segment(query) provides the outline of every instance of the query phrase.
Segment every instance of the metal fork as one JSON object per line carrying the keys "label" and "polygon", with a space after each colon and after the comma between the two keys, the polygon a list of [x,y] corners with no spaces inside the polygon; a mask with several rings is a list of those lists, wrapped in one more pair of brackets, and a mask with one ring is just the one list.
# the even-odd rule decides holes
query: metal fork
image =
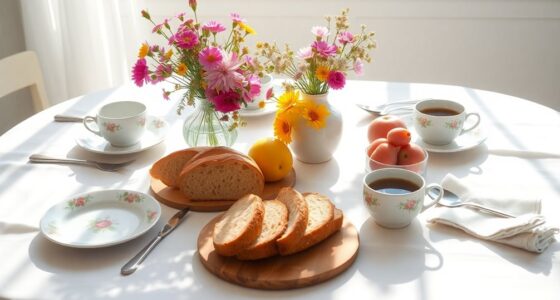
{"label": "metal fork", "polygon": [[34,154],[29,157],[29,161],[33,163],[55,163],[70,164],[85,165],[95,167],[103,171],[107,171],[111,172],[116,171],[134,162],[134,160],[132,160],[120,163],[107,163],[88,160],[75,159],[67,158],[60,158],[48,156],[40,154]]}

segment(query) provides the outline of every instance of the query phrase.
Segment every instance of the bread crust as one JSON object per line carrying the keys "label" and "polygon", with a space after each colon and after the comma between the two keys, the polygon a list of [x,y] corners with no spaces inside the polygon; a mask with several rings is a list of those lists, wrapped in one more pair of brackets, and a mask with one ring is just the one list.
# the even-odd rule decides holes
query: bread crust
{"label": "bread crust", "polygon": [[[197,155],[209,149],[209,147],[194,147],[173,152],[161,158],[153,164],[149,172],[150,172],[151,177],[161,180],[164,184],[170,187],[177,187],[177,181],[180,173],[184,166]],[[171,174],[168,176],[164,170],[170,164],[176,164],[183,159],[182,166],[178,166],[179,170],[179,174]]]}
{"label": "bread crust", "polygon": [[[278,250],[281,255],[287,251],[290,247],[303,237],[307,226],[308,218],[308,208],[303,196],[296,190],[290,187],[286,187],[281,189],[277,197],[277,199],[285,204],[288,209],[289,218],[293,215],[297,218],[295,219],[292,228],[288,223],[288,227],[282,236],[277,239],[276,243]],[[287,221],[290,222],[290,219]]]}
{"label": "bread crust", "polygon": [[[265,200],[264,203],[265,210],[263,223],[268,217],[267,207],[268,207],[267,203],[273,203],[282,209],[280,213],[280,219],[277,221],[281,223],[280,224],[275,232],[269,235],[266,240],[258,242],[258,237],[256,242],[245,249],[235,256],[237,259],[244,260],[254,260],[261,259],[277,255],[278,254],[278,250],[276,245],[276,241],[279,236],[283,234],[287,226],[288,220],[288,210],[286,206],[281,202],[277,200]],[[261,235],[263,234],[261,231]]]}
{"label": "bread crust", "polygon": [[[249,194],[238,200],[222,217],[218,223],[214,226],[213,239],[214,247],[217,253],[223,256],[234,256],[253,243],[257,239],[261,232],[264,218],[264,205],[261,198],[257,195]],[[236,208],[236,204],[241,202],[239,201],[254,201],[255,208],[252,216],[238,236],[231,240],[223,243],[216,242],[216,236],[218,233],[216,228],[220,226],[219,224],[228,216],[228,213],[232,213]],[[227,225],[224,230],[228,229]]]}
{"label": "bread crust", "polygon": [[317,244],[331,236],[333,234],[340,230],[342,226],[343,222],[343,214],[341,210],[335,208],[334,213],[334,217],[326,225],[321,227],[314,231],[310,234],[306,234],[291,248],[286,251],[283,255],[287,255],[297,253],[307,249]]}

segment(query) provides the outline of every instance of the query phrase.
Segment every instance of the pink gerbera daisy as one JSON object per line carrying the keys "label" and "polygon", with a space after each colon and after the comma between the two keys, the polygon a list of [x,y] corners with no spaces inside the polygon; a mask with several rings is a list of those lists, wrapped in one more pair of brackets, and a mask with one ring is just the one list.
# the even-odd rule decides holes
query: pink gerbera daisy
{"label": "pink gerbera daisy", "polygon": [[145,82],[149,82],[149,72],[147,64],[145,59],[141,59],[137,60],[137,61],[133,67],[132,74],[132,78],[136,85],[140,87],[142,87]]}
{"label": "pink gerbera daisy", "polygon": [[209,70],[215,67],[222,62],[223,57],[221,52],[219,48],[213,47],[207,47],[200,52],[198,56],[199,60],[199,61],[203,67],[207,70]]}
{"label": "pink gerbera daisy", "polygon": [[205,24],[202,26],[202,30],[206,30],[213,33],[217,33],[225,31],[226,29],[222,24],[216,21],[209,21],[209,22]]}
{"label": "pink gerbera daisy", "polygon": [[198,37],[194,32],[188,29],[183,29],[185,30],[181,30],[171,37],[169,41],[171,43],[169,44],[174,43],[179,47],[185,49],[191,49],[195,47],[198,43],[199,42]]}
{"label": "pink gerbera daisy", "polygon": [[345,86],[345,76],[342,72],[338,71],[330,71],[327,78],[327,83],[329,87],[336,90],[341,89]]}
{"label": "pink gerbera daisy", "polygon": [[348,44],[349,43],[353,43],[355,40],[355,38],[353,34],[347,31],[345,31],[338,34],[338,42],[339,42],[344,45]]}
{"label": "pink gerbera daisy", "polygon": [[240,72],[239,67],[243,64],[239,62],[237,55],[234,52],[230,58],[225,58],[213,68],[205,73],[204,78],[207,83],[209,88],[217,91],[218,92],[224,92],[242,88],[245,86],[245,78]]}
{"label": "pink gerbera daisy", "polygon": [[217,111],[224,113],[228,113],[240,109],[240,101],[239,96],[236,92],[230,91],[226,91],[228,92],[213,94],[210,90],[210,93],[207,92],[207,97],[209,93],[210,95],[209,100],[213,103]]}
{"label": "pink gerbera daisy", "polygon": [[312,44],[311,48],[317,53],[321,56],[326,58],[335,55],[337,51],[337,49],[336,45],[331,45],[324,41],[316,41]]}

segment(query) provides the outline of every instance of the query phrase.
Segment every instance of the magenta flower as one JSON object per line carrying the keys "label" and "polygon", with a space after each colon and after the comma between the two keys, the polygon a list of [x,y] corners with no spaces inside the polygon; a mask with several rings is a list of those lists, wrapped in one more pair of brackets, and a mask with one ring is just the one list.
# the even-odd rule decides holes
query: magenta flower
{"label": "magenta flower", "polygon": [[353,65],[353,69],[356,74],[360,76],[364,74],[364,70],[363,69],[364,65],[360,58],[357,58]]}
{"label": "magenta flower", "polygon": [[222,24],[216,21],[210,21],[202,26],[202,30],[206,30],[213,33],[217,33],[225,31],[226,29]]}
{"label": "magenta flower", "polygon": [[236,23],[242,23],[246,22],[246,20],[240,17],[241,16],[237,13],[231,13],[230,16],[233,22]]}
{"label": "magenta flower", "polygon": [[312,48],[310,47],[306,47],[299,49],[297,53],[298,58],[303,59],[301,60],[305,60],[311,58],[312,58],[313,54]]}
{"label": "magenta flower", "polygon": [[341,89],[345,86],[345,76],[342,72],[338,71],[330,71],[327,78],[327,83],[329,87],[336,90]]}
{"label": "magenta flower", "polygon": [[345,45],[349,43],[353,43],[355,40],[355,38],[353,34],[347,31],[345,31],[338,34],[338,42],[344,45]]}
{"label": "magenta flower", "polygon": [[191,49],[195,47],[198,43],[199,42],[198,37],[194,32],[188,29],[183,29],[178,32],[170,37],[169,42],[170,44],[174,43],[179,47],[185,49]]}
{"label": "magenta flower", "polygon": [[261,90],[261,83],[259,77],[253,74],[252,74],[247,78],[248,84],[248,89],[243,89],[243,94],[242,92],[243,99],[247,102],[252,102],[253,99],[260,94]]}
{"label": "magenta flower", "polygon": [[208,88],[213,89],[218,93],[225,92],[243,88],[246,84],[244,76],[240,72],[239,67],[243,64],[239,62],[237,55],[234,52],[230,58],[225,58],[212,69],[207,71],[204,76],[205,81],[208,83]]}
{"label": "magenta flower", "polygon": [[219,93],[215,94],[211,91],[206,92],[208,98],[214,105],[217,111],[224,113],[228,113],[240,109],[240,101],[239,96],[236,92],[232,91],[228,91],[223,93]]}
{"label": "magenta flower", "polygon": [[135,83],[137,86],[142,87],[144,83],[150,82],[149,81],[149,72],[147,64],[145,59],[140,59],[139,58],[133,67],[132,74],[132,78]]}
{"label": "magenta flower", "polygon": [[328,28],[321,26],[314,26],[313,28],[312,26],[311,32],[316,36],[320,38],[323,38],[328,36],[329,35],[329,31]]}
{"label": "magenta flower", "polygon": [[221,52],[219,48],[213,47],[207,47],[200,52],[198,56],[199,61],[203,67],[207,70],[208,70],[212,69],[222,62],[223,57]]}
{"label": "magenta flower", "polygon": [[152,33],[158,32],[162,29],[163,25],[164,24],[158,24],[152,29]]}
{"label": "magenta flower", "polygon": [[157,66],[156,70],[152,75],[152,84],[154,84],[162,81],[166,78],[170,76],[172,72],[172,68],[171,65],[167,65],[161,64]]}
{"label": "magenta flower", "polygon": [[317,53],[321,56],[326,58],[335,55],[337,51],[337,49],[336,45],[331,45],[324,41],[316,41],[312,44],[311,48]]}

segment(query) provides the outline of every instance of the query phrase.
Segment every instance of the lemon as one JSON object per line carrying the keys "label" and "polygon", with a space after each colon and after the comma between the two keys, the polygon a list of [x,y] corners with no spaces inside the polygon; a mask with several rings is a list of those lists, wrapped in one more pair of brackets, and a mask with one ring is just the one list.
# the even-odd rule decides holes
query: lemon
{"label": "lemon", "polygon": [[248,154],[257,164],[263,173],[266,182],[271,182],[280,180],[287,176],[292,169],[293,163],[292,155],[288,147],[282,142],[280,140],[268,137],[270,138],[263,138],[256,141],[251,147]]}

